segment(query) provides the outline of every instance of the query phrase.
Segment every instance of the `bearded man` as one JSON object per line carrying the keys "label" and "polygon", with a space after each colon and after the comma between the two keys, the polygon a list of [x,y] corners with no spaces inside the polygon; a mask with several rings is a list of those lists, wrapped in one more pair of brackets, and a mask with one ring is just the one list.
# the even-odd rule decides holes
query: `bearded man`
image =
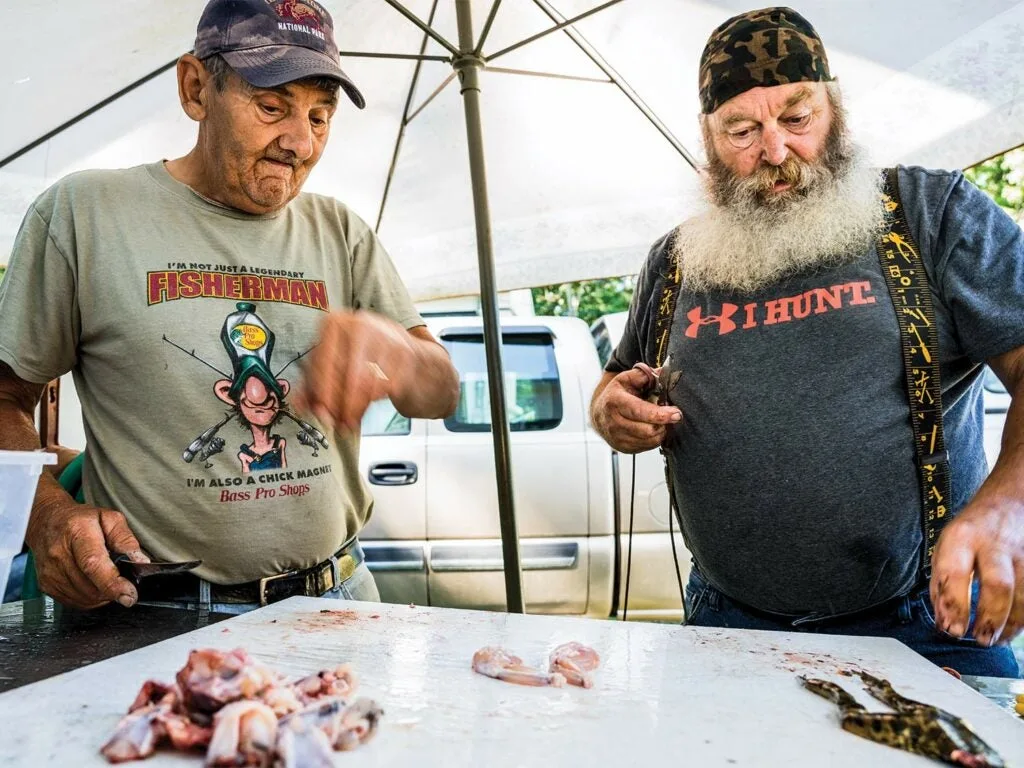
{"label": "bearded man", "polygon": [[[869,167],[849,138],[838,85],[833,81],[822,42],[810,23],[789,8],[770,8],[735,16],[713,32],[701,58],[700,73],[707,209],[655,243],[640,275],[627,326],[592,400],[592,421],[611,446],[628,454],[661,447],[667,461],[670,489],[693,566],[685,594],[686,623],[694,625],[895,637],[937,664],[968,674],[1018,677],[1019,669],[1008,643],[1024,628],[1024,239],[1018,226],[959,173],[900,167],[891,175]],[[988,363],[1013,395],[998,461],[989,474],[983,449],[981,374]],[[938,419],[939,408],[921,410],[931,391],[942,407],[928,452],[921,448],[916,419]],[[926,278],[920,303],[908,301],[912,259],[919,252]],[[652,368],[664,362],[660,402],[651,402]],[[933,383],[911,359],[921,355],[938,362]],[[928,483],[942,470],[951,478],[947,487]],[[909,235],[893,234],[898,209]],[[933,439],[944,434],[947,457]]]}

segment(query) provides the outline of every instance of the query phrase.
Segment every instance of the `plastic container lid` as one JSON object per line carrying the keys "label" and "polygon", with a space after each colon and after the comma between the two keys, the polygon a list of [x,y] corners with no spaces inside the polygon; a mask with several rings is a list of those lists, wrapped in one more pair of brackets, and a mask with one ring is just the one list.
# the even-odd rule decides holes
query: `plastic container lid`
{"label": "plastic container lid", "polygon": [[57,454],[41,451],[8,451],[0,450],[0,465],[36,465],[41,466],[57,464]]}

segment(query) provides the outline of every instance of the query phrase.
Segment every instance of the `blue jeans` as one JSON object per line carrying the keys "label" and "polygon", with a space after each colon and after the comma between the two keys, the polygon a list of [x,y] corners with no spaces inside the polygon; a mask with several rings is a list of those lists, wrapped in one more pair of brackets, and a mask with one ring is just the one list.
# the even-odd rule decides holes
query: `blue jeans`
{"label": "blue jeans", "polygon": [[[685,592],[685,625],[777,631],[888,637],[898,640],[937,665],[951,668],[962,674],[1016,678],[1020,677],[1020,670],[1012,649],[1006,646],[982,647],[972,639],[956,639],[937,629],[927,587],[855,615],[822,619],[812,621],[757,611],[731,599],[709,584],[697,568],[693,566]],[[977,591],[975,587],[974,606],[977,601]]]}

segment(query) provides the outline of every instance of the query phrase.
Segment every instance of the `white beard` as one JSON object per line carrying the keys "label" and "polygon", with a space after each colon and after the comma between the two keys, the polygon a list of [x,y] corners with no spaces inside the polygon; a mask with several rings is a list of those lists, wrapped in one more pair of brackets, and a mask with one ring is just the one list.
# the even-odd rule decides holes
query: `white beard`
{"label": "white beard", "polygon": [[882,226],[885,216],[881,198],[881,176],[878,169],[869,167],[858,152],[844,175],[810,192],[808,196],[779,206],[765,207],[760,206],[722,207],[709,203],[706,211],[684,222],[678,227],[671,257],[679,262],[683,284],[692,291],[725,290],[742,293],[756,292],[792,274],[818,267],[834,267],[853,262],[864,255]]}

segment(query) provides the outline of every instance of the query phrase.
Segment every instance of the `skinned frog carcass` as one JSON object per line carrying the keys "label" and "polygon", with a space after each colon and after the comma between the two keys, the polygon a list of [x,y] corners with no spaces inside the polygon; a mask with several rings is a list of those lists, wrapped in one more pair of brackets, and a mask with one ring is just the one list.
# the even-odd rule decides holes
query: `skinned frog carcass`
{"label": "skinned frog carcass", "polygon": [[161,743],[169,741],[175,749],[186,750],[206,746],[210,741],[212,730],[204,724],[195,722],[184,709],[179,688],[175,685],[170,686],[151,680],[145,682],[126,714],[117,725],[113,734],[100,751],[111,763],[142,759],[152,754]]}
{"label": "skinned frog carcass", "polygon": [[176,682],[170,685],[152,680],[146,682],[100,752],[112,763],[143,759],[153,754],[158,747],[167,743],[181,751],[205,746],[207,766],[259,766],[263,768],[314,768],[333,765],[332,751],[352,750],[372,739],[383,711],[370,699],[351,700],[358,682],[350,666],[344,663],[292,681],[251,658],[242,648],[227,652],[209,648],[191,651],[186,665],[176,674]]}
{"label": "skinned frog carcass", "polygon": [[593,672],[599,666],[600,658],[597,652],[593,649],[574,641],[566,643],[555,648],[550,655],[550,672],[562,674],[569,684],[591,689],[593,683]]}
{"label": "skinned frog carcass", "polygon": [[373,700],[362,698],[350,704],[340,698],[322,700],[302,710],[280,719],[276,751],[281,768],[329,768],[334,765],[332,755],[333,750],[346,751],[354,749],[370,740],[376,731],[378,721],[384,712]]}
{"label": "skinned frog carcass", "polygon": [[101,748],[101,753],[110,762],[115,763],[143,759],[153,754],[157,746],[163,741],[167,734],[162,722],[162,718],[167,709],[155,704],[148,704],[123,717],[108,740]]}
{"label": "skinned frog carcass", "polygon": [[318,701],[308,707],[281,720],[281,728],[290,724],[292,720],[302,720],[305,724],[321,731],[326,737],[331,748],[340,751],[350,751],[371,740],[376,733],[378,721],[383,715],[383,711],[376,702],[368,698],[360,698],[350,703],[342,698],[332,698]]}
{"label": "skinned frog carcass", "polygon": [[841,709],[841,726],[847,731],[879,743],[956,765],[972,768],[1006,768],[1002,758],[976,734],[970,728],[964,721],[941,709],[905,698],[897,693],[889,682],[861,672],[860,675],[869,694],[892,708],[895,712],[870,712],[841,687],[826,680],[801,678],[805,687],[817,694],[836,703]]}
{"label": "skinned frog carcass", "polygon": [[214,715],[214,726],[206,757],[206,766],[258,766],[268,768],[273,760],[278,728],[277,717],[271,708],[262,702],[251,700],[239,700],[226,705]]}
{"label": "skinned frog carcass", "polygon": [[473,655],[472,669],[480,674],[507,682],[531,686],[546,686],[563,687],[566,681],[565,676],[558,672],[546,672],[524,665],[521,659],[502,648],[494,646],[487,646],[479,650]]}
{"label": "skinned frog carcass", "polygon": [[354,672],[349,664],[342,664],[332,669],[324,670],[296,681],[291,685],[302,704],[307,705],[324,698],[349,698],[356,690],[358,682]]}
{"label": "skinned frog carcass", "polygon": [[185,708],[190,711],[212,713],[229,703],[241,699],[253,699],[268,688],[281,685],[283,681],[278,674],[252,659],[244,649],[239,648],[225,653],[216,649],[198,649],[191,651],[186,665],[177,674],[176,678]]}
{"label": "skinned frog carcass", "polygon": [[282,718],[278,732],[276,751],[280,768],[333,768],[334,764],[331,745],[323,731],[300,718]]}

